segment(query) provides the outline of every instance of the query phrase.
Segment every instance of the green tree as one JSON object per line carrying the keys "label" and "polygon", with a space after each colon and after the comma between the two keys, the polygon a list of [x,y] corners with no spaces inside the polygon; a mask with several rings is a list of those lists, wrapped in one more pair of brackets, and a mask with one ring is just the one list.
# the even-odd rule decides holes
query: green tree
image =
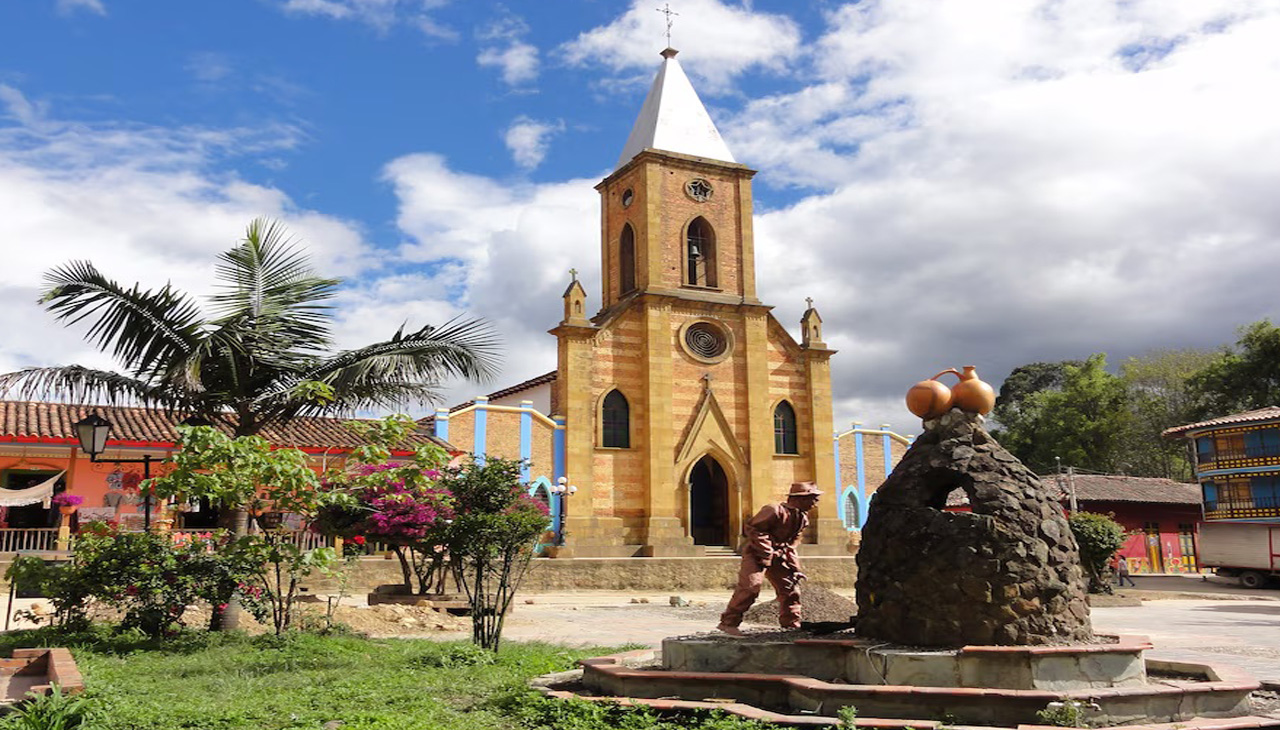
{"label": "green tree", "polygon": [[528,496],[520,482],[521,462],[493,457],[476,458],[469,464],[447,468],[441,482],[452,494],[457,514],[448,532],[447,543],[456,572],[455,577],[469,598],[473,624],[473,642],[485,648],[498,651],[505,616],[530,563],[536,543],[548,527],[548,512],[544,504]]}
{"label": "green tree", "polygon": [[1099,353],[1078,364],[1062,363],[1061,385],[1023,395],[1015,418],[993,434],[1007,449],[1035,471],[1043,473],[1055,469],[1057,456],[1065,464],[1096,471],[1117,471],[1123,468],[1122,445],[1131,422],[1126,388],[1122,379],[1106,371],[1106,355]]}
{"label": "green tree", "polygon": [[[320,478],[307,464],[305,453],[293,448],[273,449],[267,440],[259,436],[243,436],[233,439],[214,428],[180,426],[179,451],[171,458],[172,471],[150,480],[147,486],[159,497],[182,500],[205,499],[226,509],[245,510],[254,515],[260,529],[257,534],[242,536],[224,549],[246,556],[240,561],[251,568],[250,578],[265,601],[258,616],[270,615],[277,635],[289,628],[300,580],[315,570],[324,569],[338,557],[332,547],[303,550],[285,538],[280,527],[270,528],[262,516],[265,511],[285,511],[297,513],[310,521],[325,505],[353,505],[354,499],[345,491],[320,489]],[[212,627],[220,627],[220,612],[215,606]]]}
{"label": "green tree", "polygon": [[1111,589],[1107,576],[1107,565],[1118,550],[1123,546],[1126,535],[1124,528],[1108,515],[1086,512],[1075,512],[1069,516],[1069,523],[1073,534],[1079,547],[1081,562],[1089,581],[1089,593],[1110,593]]}
{"label": "green tree", "polygon": [[1193,378],[1216,358],[1213,352],[1197,349],[1177,349],[1173,350],[1156,350],[1126,361],[1122,366],[1120,375],[1127,389],[1132,418],[1123,448],[1124,471],[1129,474],[1185,481],[1192,479],[1192,471],[1185,444],[1161,438],[1164,430],[1196,420],[1196,393],[1190,384]]}
{"label": "green tree", "polygon": [[167,284],[156,290],[126,287],[106,277],[89,261],[75,261],[46,273],[47,286],[40,301],[64,323],[90,322],[87,339],[118,359],[122,372],[96,370],[76,365],[29,368],[0,376],[0,394],[16,390],[21,397],[60,396],[80,402],[135,403],[169,409],[211,424],[222,424],[236,436],[254,435],[268,425],[300,416],[395,406],[409,400],[435,402],[442,379],[455,376],[483,380],[493,373],[498,342],[483,320],[461,319],[408,332],[402,327],[388,339],[352,350],[333,352],[330,331],[333,310],[329,304],[341,283],[338,279],[319,277],[280,223],[257,218],[248,227],[244,241],[219,256],[214,275],[220,291],[210,298],[210,316],[204,316],[193,298]]}
{"label": "green tree", "polygon": [[1190,385],[1196,398],[1194,420],[1216,417],[1280,404],[1280,330],[1267,318],[1240,328],[1238,339],[1234,346],[1225,347],[1217,357],[1191,379]]}

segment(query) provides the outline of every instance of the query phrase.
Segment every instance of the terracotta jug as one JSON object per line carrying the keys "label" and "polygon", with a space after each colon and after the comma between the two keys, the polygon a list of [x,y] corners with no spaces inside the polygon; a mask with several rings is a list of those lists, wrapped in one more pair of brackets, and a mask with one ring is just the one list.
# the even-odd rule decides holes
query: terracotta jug
{"label": "terracotta jug", "polygon": [[909,389],[906,398],[907,407],[915,415],[925,420],[933,419],[945,413],[953,406],[953,394],[950,388],[936,379],[948,373],[960,376],[959,372],[954,369],[946,369],[928,380],[918,382]]}
{"label": "terracotta jug", "polygon": [[996,398],[996,394],[990,385],[979,379],[974,366],[964,366],[964,371],[960,376],[961,382],[953,388],[953,405],[964,411],[985,415],[993,409]]}

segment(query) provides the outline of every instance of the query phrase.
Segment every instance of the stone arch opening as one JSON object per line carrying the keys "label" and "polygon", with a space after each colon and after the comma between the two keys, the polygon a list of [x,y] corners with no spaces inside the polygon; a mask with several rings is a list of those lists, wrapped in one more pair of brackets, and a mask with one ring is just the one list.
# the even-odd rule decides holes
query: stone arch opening
{"label": "stone arch opening", "polygon": [[941,511],[949,507],[976,506],[974,483],[973,479],[968,475],[948,469],[934,469],[927,472],[922,476],[920,493],[924,501],[923,506]]}
{"label": "stone arch opening", "polygon": [[729,545],[729,477],[722,465],[709,453],[697,461],[690,471],[689,480],[690,501],[689,505],[690,533],[695,545]]}

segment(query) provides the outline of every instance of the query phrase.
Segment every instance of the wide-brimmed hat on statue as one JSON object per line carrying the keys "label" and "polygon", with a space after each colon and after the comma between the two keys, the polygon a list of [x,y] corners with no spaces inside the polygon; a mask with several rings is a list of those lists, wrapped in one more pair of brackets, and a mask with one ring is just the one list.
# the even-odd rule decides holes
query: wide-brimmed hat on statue
{"label": "wide-brimmed hat on statue", "polygon": [[818,487],[815,482],[809,481],[796,482],[791,485],[788,496],[818,496],[823,493]]}

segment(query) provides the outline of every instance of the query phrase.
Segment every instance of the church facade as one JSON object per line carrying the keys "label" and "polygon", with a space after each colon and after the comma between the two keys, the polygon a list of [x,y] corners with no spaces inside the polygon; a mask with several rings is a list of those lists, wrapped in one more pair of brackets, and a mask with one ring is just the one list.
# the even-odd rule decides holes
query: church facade
{"label": "church facade", "polygon": [[[526,391],[546,392],[547,415],[538,414],[529,400],[508,406],[485,399],[485,408],[436,413],[435,432],[461,448],[475,450],[476,418],[484,412],[486,440],[490,428],[512,433],[488,452],[544,463],[578,489],[564,511],[564,552],[579,556],[697,556],[716,548],[738,546],[743,522],[766,503],[782,498],[792,481],[814,480],[827,492],[803,541],[809,554],[846,553],[849,532],[837,515],[842,492],[837,481],[830,370],[831,351],[822,340],[822,320],[811,305],[803,315],[797,339],[757,296],[754,256],[752,182],[755,172],[733,159],[675,56],[669,48],[615,170],[597,186],[601,201],[601,279],[598,306],[575,275],[564,294],[563,320],[550,331],[558,340],[558,367]],[[519,386],[506,397],[520,397]]]}

